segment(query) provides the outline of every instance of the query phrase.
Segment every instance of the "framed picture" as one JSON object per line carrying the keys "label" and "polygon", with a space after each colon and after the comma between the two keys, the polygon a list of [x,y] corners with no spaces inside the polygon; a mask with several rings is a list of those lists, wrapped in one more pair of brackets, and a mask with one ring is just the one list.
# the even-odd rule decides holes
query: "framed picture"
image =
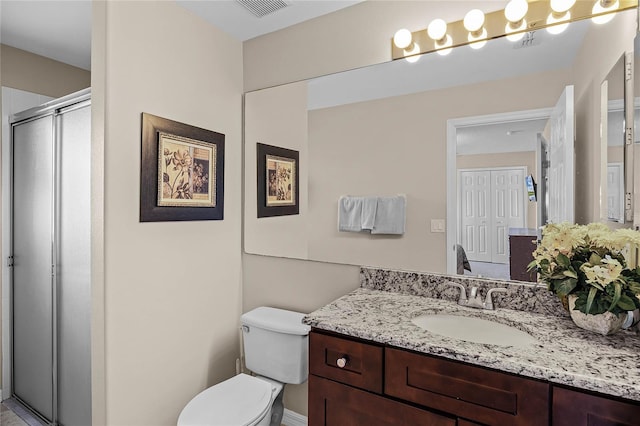
{"label": "framed picture", "polygon": [[223,220],[224,188],[224,134],[196,127],[148,114],[143,112],[142,118],[140,222],[167,221],[214,220]]}
{"label": "framed picture", "polygon": [[257,217],[266,217],[299,214],[299,152],[279,147],[257,143]]}

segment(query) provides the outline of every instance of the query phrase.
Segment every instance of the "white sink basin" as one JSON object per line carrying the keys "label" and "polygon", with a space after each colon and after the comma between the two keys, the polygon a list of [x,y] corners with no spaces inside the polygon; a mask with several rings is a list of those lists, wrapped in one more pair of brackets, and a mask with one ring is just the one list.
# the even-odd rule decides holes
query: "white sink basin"
{"label": "white sink basin", "polygon": [[412,323],[425,330],[443,336],[471,342],[497,345],[504,346],[524,346],[535,342],[536,341],[532,336],[527,333],[510,326],[488,320],[472,317],[443,314],[427,314],[411,319]]}

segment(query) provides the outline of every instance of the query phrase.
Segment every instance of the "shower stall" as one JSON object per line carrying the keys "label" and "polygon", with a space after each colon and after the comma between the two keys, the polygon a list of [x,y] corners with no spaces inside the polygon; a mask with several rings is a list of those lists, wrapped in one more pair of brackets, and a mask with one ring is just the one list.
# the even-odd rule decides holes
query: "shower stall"
{"label": "shower stall", "polygon": [[87,89],[11,116],[11,156],[12,160],[11,203],[11,226],[11,252],[8,259],[11,269],[11,336],[12,396],[49,424],[70,426],[91,424],[90,306],[91,280],[90,186],[91,182],[91,109],[90,90]]}

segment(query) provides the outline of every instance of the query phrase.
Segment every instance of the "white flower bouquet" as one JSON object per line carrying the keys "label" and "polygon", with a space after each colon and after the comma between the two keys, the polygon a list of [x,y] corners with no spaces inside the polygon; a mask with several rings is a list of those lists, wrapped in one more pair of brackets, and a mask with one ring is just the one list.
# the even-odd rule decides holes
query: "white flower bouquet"
{"label": "white flower bouquet", "polygon": [[547,285],[549,290],[558,296],[566,307],[568,295],[576,295],[575,309],[586,314],[600,314],[606,312],[618,314],[640,308],[640,300],[637,296],[640,292],[640,267],[629,269],[624,254],[640,247],[640,232],[629,229],[610,230],[604,223],[596,223],[585,225],[563,223],[546,225],[543,229],[541,242],[533,253],[534,261],[530,263],[529,270],[537,269],[539,276]]}

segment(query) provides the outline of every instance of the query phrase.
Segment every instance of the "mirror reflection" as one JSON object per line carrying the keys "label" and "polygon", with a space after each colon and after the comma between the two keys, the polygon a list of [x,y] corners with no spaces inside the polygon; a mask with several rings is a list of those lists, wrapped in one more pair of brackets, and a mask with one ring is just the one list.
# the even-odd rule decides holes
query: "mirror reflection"
{"label": "mirror reflection", "polygon": [[625,201],[624,197],[625,191],[624,156],[625,128],[625,104],[624,100],[625,86],[625,55],[622,55],[608,74],[602,84],[601,95],[603,118],[601,126],[602,142],[606,149],[606,192],[603,191],[603,198],[606,202],[606,217],[610,222],[625,223]]}
{"label": "mirror reflection", "polygon": [[[514,279],[510,235],[532,242],[536,228],[548,221],[599,221],[599,197],[600,168],[594,166],[596,145],[600,150],[599,115],[590,104],[600,97],[600,82],[634,38],[635,14],[630,11],[619,13],[609,25],[598,26],[588,21],[572,23],[564,33],[553,36],[544,31],[535,31],[516,44],[503,38],[490,41],[482,50],[458,47],[447,56],[424,54],[416,64],[401,60],[262,90],[245,93],[245,198],[244,245],[246,253],[407,270],[457,273],[457,247],[461,246],[472,266],[469,274]],[[257,218],[256,143],[262,143],[298,151],[300,156],[300,215]],[[401,195],[406,198],[406,227],[403,235],[375,235],[364,232],[339,232],[337,224],[338,200],[343,196],[390,197]],[[494,211],[516,211],[518,217],[471,233],[461,214],[479,203],[462,201],[461,173],[487,173],[490,186],[492,179],[503,184],[502,196],[489,186],[484,197]],[[491,258],[474,258],[484,240],[484,252],[492,240]],[[598,61],[592,59],[604,51],[617,51],[615,59]],[[575,129],[577,143],[574,148],[574,136],[566,131]],[[530,255],[529,248],[516,250]],[[501,273],[489,272],[497,266]]]}

